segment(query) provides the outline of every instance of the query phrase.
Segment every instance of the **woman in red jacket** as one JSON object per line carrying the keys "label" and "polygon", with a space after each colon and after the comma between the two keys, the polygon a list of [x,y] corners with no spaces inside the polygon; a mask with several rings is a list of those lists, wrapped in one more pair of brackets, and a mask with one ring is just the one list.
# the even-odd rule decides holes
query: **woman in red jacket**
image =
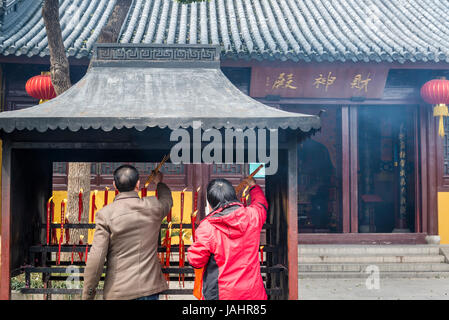
{"label": "woman in red jacket", "polygon": [[268,204],[261,188],[256,183],[253,177],[245,180],[250,188],[251,205],[244,207],[237,199],[235,191],[230,182],[224,179],[211,180],[207,188],[207,198],[211,212],[206,218],[202,220],[196,231],[195,240],[188,250],[188,262],[195,268],[204,268],[202,292],[203,298],[207,300],[266,300],[267,296],[262,279],[259,260],[260,233],[266,218]]}

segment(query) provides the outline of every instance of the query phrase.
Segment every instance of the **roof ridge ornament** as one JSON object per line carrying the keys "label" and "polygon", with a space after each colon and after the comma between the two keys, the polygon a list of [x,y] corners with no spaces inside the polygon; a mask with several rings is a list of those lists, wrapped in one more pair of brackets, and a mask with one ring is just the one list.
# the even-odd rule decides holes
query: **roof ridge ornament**
{"label": "roof ridge ornament", "polygon": [[209,45],[187,44],[183,45],[175,44],[127,44],[111,43],[109,44],[97,44],[94,48],[94,53],[93,66],[138,66],[142,67],[146,66],[151,67],[211,67],[218,68],[220,64],[220,46],[216,45]]}

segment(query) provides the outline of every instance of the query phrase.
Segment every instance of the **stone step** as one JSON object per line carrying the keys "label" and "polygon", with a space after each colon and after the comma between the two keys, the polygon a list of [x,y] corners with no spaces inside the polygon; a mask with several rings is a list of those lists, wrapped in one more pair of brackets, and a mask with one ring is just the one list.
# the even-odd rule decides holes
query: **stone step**
{"label": "stone step", "polygon": [[[363,272],[302,272],[298,273],[298,279],[362,279],[366,279],[370,276]],[[410,271],[406,272],[383,272],[379,274],[380,280],[384,279],[403,278],[428,278],[449,279],[449,272],[419,272]]]}
{"label": "stone step", "polygon": [[439,255],[439,247],[436,245],[298,245],[298,253],[300,257],[303,255],[400,255]]}
{"label": "stone step", "polygon": [[315,264],[299,264],[298,268],[300,273],[303,272],[364,272],[368,266],[376,266],[379,268],[379,272],[383,273],[384,272],[449,272],[449,264],[443,263],[393,263],[363,264],[355,263],[357,264],[349,263],[331,264],[325,263],[319,263]]}
{"label": "stone step", "polygon": [[330,254],[321,256],[315,255],[299,255],[299,264],[324,263],[365,263],[369,264],[380,263],[444,263],[445,259],[443,255],[341,255]]}

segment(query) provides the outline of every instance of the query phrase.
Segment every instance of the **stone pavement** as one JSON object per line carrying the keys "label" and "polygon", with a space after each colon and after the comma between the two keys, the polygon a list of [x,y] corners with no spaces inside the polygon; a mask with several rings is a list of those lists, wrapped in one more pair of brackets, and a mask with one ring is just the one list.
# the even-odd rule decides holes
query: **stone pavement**
{"label": "stone pavement", "polygon": [[367,284],[374,289],[368,290],[365,277],[360,279],[299,279],[299,299],[302,300],[449,300],[449,278],[431,279],[420,278],[410,279],[379,279],[379,289],[375,289],[372,280]]}

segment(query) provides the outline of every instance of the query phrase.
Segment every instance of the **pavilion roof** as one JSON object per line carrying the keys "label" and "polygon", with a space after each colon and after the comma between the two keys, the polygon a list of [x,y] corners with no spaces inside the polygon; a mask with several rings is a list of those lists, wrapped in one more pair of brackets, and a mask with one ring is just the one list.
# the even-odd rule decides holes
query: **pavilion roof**
{"label": "pavilion roof", "polygon": [[[220,45],[222,57],[238,59],[301,60],[307,61],[400,62],[449,62],[449,0],[291,0],[272,1],[268,0],[212,0],[199,3],[181,5],[173,0],[134,0],[121,33],[120,42],[142,44],[207,44]],[[0,37],[0,54],[7,55],[48,56],[49,52],[41,12],[42,0],[8,0],[2,22]],[[113,9],[117,0],[60,0],[60,15],[64,41],[68,54],[78,58],[91,56],[94,44]]]}
{"label": "pavilion roof", "polygon": [[101,129],[105,131],[124,128],[133,128],[140,131],[153,127],[176,129],[180,127],[195,127],[195,121],[200,121],[203,129],[218,128],[228,128],[243,129],[248,128],[289,129],[299,129],[305,132],[320,128],[320,117],[288,112],[264,105],[243,93],[232,84],[220,70],[219,47],[207,45],[123,45],[103,44],[96,46],[93,64],[85,76],[68,90],[50,101],[25,109],[0,113],[0,129],[8,133],[17,130],[36,130],[40,132],[58,129],[76,131],[83,129]]}

